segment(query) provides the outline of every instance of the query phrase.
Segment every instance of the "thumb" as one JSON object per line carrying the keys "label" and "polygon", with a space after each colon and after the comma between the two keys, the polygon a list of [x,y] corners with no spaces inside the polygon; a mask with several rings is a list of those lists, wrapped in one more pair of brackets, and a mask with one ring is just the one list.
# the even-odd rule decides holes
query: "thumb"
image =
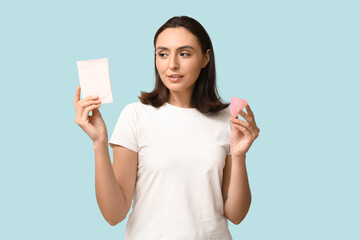
{"label": "thumb", "polygon": [[94,109],[92,111],[92,116],[101,116],[101,114],[98,108]]}

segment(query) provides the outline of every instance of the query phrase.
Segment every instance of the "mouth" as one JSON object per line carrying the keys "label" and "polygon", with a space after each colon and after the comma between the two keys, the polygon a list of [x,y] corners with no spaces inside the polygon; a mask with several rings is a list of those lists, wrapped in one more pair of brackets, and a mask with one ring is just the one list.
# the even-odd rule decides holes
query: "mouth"
{"label": "mouth", "polygon": [[172,82],[176,82],[180,80],[182,77],[183,79],[183,75],[171,74],[173,75],[168,75],[168,77]]}

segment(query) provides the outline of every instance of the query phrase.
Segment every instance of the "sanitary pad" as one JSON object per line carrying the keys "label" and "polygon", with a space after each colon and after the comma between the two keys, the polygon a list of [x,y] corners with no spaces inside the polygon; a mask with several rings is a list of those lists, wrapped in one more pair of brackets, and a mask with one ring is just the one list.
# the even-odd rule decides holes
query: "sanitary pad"
{"label": "sanitary pad", "polygon": [[89,96],[98,96],[102,103],[112,103],[113,101],[111,86],[108,59],[106,58],[102,58],[100,59],[77,61],[77,62],[82,98],[83,99]]}

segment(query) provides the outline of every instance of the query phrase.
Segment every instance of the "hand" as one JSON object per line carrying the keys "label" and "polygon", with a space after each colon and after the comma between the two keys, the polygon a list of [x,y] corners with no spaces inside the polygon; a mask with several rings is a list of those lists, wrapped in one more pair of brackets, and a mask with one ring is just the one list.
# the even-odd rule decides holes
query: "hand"
{"label": "hand", "polygon": [[[104,121],[98,108],[102,107],[101,106],[101,102],[96,96],[95,98],[90,96],[80,100],[80,86],[78,86],[75,96],[74,101],[75,111],[76,109],[75,123],[81,127],[85,132],[92,140],[93,142],[100,141],[107,141],[108,136],[106,126]],[[90,111],[92,111],[92,116],[88,116]]]}
{"label": "hand", "polygon": [[240,109],[238,109],[238,113],[247,121],[245,121],[238,119],[238,115],[237,117],[231,116],[230,120],[232,125],[231,135],[230,140],[230,147],[232,156],[245,156],[250,147],[259,134],[260,130],[257,126],[255,122],[255,118],[253,113],[250,108],[247,102],[245,106],[248,114],[247,114]]}

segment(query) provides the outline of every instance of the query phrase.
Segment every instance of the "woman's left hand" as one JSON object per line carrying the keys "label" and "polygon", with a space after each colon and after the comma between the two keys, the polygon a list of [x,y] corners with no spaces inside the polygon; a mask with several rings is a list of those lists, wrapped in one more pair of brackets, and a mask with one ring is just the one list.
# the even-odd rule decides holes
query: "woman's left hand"
{"label": "woman's left hand", "polygon": [[246,103],[245,107],[247,111],[247,114],[239,108],[238,112],[246,121],[238,119],[238,115],[237,117],[231,116],[230,120],[232,125],[230,141],[231,156],[245,156],[250,147],[259,134],[260,130],[257,126],[255,122],[255,118],[253,113],[250,108],[250,106]]}

